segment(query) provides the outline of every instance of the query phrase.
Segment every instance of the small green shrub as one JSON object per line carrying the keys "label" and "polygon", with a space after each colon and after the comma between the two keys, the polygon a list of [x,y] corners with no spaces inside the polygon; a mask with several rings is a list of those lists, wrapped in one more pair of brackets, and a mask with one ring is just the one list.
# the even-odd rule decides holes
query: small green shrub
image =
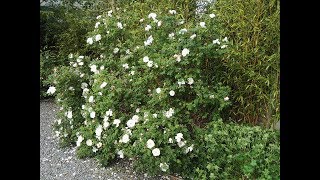
{"label": "small green shrub", "polygon": [[225,124],[220,120],[218,121],[214,121],[209,123],[205,130],[199,130],[197,135],[199,144],[198,143],[197,155],[200,162],[196,169],[194,179],[234,179],[235,177],[243,179],[280,179],[280,136],[279,131],[265,130],[257,126],[256,127],[242,126],[233,123]]}

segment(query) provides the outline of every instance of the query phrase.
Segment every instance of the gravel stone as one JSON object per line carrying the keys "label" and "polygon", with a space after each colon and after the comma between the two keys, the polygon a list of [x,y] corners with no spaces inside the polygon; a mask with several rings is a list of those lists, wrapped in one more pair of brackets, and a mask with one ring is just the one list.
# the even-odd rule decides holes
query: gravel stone
{"label": "gravel stone", "polygon": [[60,148],[58,144],[58,139],[55,137],[52,125],[55,119],[55,116],[59,109],[53,100],[42,100],[40,103],[40,180],[70,180],[74,179],[81,180],[93,180],[97,179],[110,180],[129,180],[133,179],[146,180],[148,179],[153,180],[172,179],[167,176],[159,176],[151,177],[144,173],[137,173],[133,170],[132,161],[122,159],[115,163],[114,163],[107,167],[101,167],[95,159],[80,159],[76,157],[76,147],[66,148]]}

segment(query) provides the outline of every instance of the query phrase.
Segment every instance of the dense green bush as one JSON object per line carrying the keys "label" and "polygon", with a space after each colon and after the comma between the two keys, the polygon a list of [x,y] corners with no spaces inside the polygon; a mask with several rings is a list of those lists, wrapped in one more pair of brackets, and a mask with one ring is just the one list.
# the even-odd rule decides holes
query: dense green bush
{"label": "dense green bush", "polygon": [[199,162],[197,167],[196,165],[195,179],[239,179],[237,178],[246,179],[280,179],[280,135],[278,131],[264,130],[257,126],[256,127],[242,126],[233,123],[225,124],[220,120],[209,123],[205,130],[199,130],[199,134],[197,134],[197,139],[199,143],[196,151]]}
{"label": "dense green bush", "polygon": [[219,80],[230,86],[232,90],[230,98],[233,103],[229,116],[238,121],[255,124],[262,122],[269,128],[271,124],[280,120],[280,77],[280,27],[280,0],[248,0],[244,1],[240,0],[220,0],[215,2],[211,10],[217,14],[217,23],[219,23],[219,32],[223,35],[228,37],[232,45],[229,46],[229,51],[224,57],[222,62],[223,64]]}
{"label": "dense green bush", "polygon": [[[231,160],[231,164],[226,165],[222,158],[215,165],[223,175],[216,177],[260,177],[262,172],[269,171],[272,177],[278,178],[278,174],[264,162],[263,155],[272,156],[273,160],[278,158],[276,147],[274,155],[269,149],[262,151],[259,144],[268,149],[267,141],[258,139],[266,133],[254,128],[231,125],[224,126],[219,120],[231,103],[229,99],[230,88],[217,80],[216,72],[218,73],[222,56],[228,52],[230,45],[226,37],[220,35],[218,31],[219,27],[214,14],[205,14],[196,18],[187,20],[181,12],[170,9],[163,11],[157,9],[140,11],[139,7],[145,7],[145,3],[134,3],[128,8],[117,9],[116,12],[109,10],[96,17],[96,21],[86,39],[86,49],[89,54],[71,53],[68,57],[70,63],[68,67],[60,67],[49,77],[51,88],[50,92],[56,93],[56,99],[60,109],[55,126],[56,135],[60,138],[62,145],[76,145],[78,157],[96,157],[103,165],[107,165],[116,158],[131,158],[135,159],[137,169],[144,170],[151,174],[164,173],[179,173],[188,178],[209,178],[214,171],[209,167],[220,152],[215,152],[216,145],[211,137],[222,143],[217,148],[229,154],[238,154],[248,159],[243,160],[237,156]],[[256,169],[248,166],[249,156],[258,164]],[[254,148],[257,143],[257,149],[251,157],[249,144],[244,147],[244,143],[250,143]],[[238,147],[233,146],[233,141],[238,137],[242,137]],[[248,136],[251,131],[257,133],[257,138]],[[279,140],[273,135],[275,145],[278,149]],[[230,137],[223,136],[229,132]],[[230,168],[236,169],[231,173]],[[240,168],[233,167],[240,164]],[[279,167],[278,160],[275,165]]]}

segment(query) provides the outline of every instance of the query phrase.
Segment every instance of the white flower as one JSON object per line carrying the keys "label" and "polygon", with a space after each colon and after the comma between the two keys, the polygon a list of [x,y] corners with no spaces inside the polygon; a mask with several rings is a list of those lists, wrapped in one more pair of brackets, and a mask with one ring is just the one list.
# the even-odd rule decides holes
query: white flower
{"label": "white flower", "polygon": [[118,127],[121,121],[119,120],[121,119],[115,119],[113,122],[114,125],[115,123],[116,127]]}
{"label": "white flower", "polygon": [[157,88],[156,90],[157,91],[155,92],[159,94],[161,92],[161,88]]}
{"label": "white flower", "polygon": [[152,150],[153,157],[154,156],[159,156],[160,154],[160,149],[156,148]]}
{"label": "white flower", "polygon": [[191,85],[195,82],[194,81],[193,78],[188,78],[187,81],[188,79],[188,84]]}
{"label": "white flower", "polygon": [[152,35],[148,37],[147,41],[144,41],[144,45],[147,46],[152,44],[153,40],[153,39]]}
{"label": "white flower", "polygon": [[169,118],[173,115],[174,111],[171,107],[168,111],[164,112],[164,115],[168,118]]}
{"label": "white flower", "polygon": [[143,57],[143,62],[147,63],[148,61],[149,63],[149,58],[150,57],[147,56]]}
{"label": "white flower", "polygon": [[91,139],[88,139],[86,142],[86,143],[88,146],[92,146],[92,144],[93,144]]}
{"label": "white flower", "polygon": [[123,150],[121,150],[116,153],[118,154],[120,158],[124,158]]}
{"label": "white flower", "polygon": [[168,142],[170,143],[173,143],[173,139],[171,138],[170,137]]}
{"label": "white flower", "polygon": [[170,39],[174,39],[174,35],[176,34],[173,33],[171,33],[168,35]]}
{"label": "white flower", "polygon": [[107,84],[107,82],[103,82],[100,86],[100,88],[104,88]]}
{"label": "white flower", "polygon": [[189,54],[190,50],[189,52],[189,49],[185,48],[182,50],[182,56],[184,57]]}
{"label": "white flower", "polygon": [[212,99],[214,98],[214,95],[210,95],[209,98]]}
{"label": "white flower", "polygon": [[147,64],[148,67],[152,67],[153,65],[153,61],[148,61]]}
{"label": "white flower", "polygon": [[96,138],[100,140],[102,131],[103,130],[101,125],[99,124],[95,131],[96,137]]}
{"label": "white flower", "polygon": [[82,66],[84,63],[83,62],[79,62],[78,65]]}
{"label": "white flower", "polygon": [[135,71],[130,71],[130,74],[133,75],[135,74]]}
{"label": "white flower", "polygon": [[131,54],[130,49],[127,49],[126,52],[126,54]]}
{"label": "white flower", "polygon": [[148,24],[145,28],[145,31],[149,31],[152,27],[149,25]]}
{"label": "white flower", "polygon": [[74,87],[70,86],[68,89],[68,90],[73,91],[75,90]]}
{"label": "white flower", "polygon": [[200,26],[203,28],[206,28],[205,23],[206,22],[200,22]]}
{"label": "white flower", "polygon": [[148,18],[153,18],[151,19],[155,20],[157,15],[154,13],[150,13],[148,16]]}
{"label": "white flower", "polygon": [[183,134],[182,133],[178,133],[175,137],[176,141],[178,142],[182,141],[180,140],[183,139]]}
{"label": "white flower", "polygon": [[176,61],[179,62],[181,61],[181,55],[176,54],[172,57],[176,58]]}
{"label": "white flower", "polygon": [[98,150],[96,147],[93,147],[92,150],[95,154]]}
{"label": "white flower", "polygon": [[222,49],[226,48],[228,46],[226,45],[222,45],[221,48]]}
{"label": "white flower", "polygon": [[223,40],[222,38],[222,41],[227,42],[228,42],[228,38],[226,36]]}
{"label": "white flower", "polygon": [[95,65],[91,65],[90,67],[91,71],[95,73],[96,71],[97,73],[97,66]]}
{"label": "white flower", "polygon": [[92,119],[95,118],[95,112],[93,110],[91,113],[90,111],[90,116]]}
{"label": "white flower", "polygon": [[113,53],[116,54],[119,52],[119,48],[114,48]]}
{"label": "white flower", "polygon": [[53,86],[50,86],[48,90],[47,91],[48,94],[54,94],[56,90],[57,89]]}
{"label": "white flower", "polygon": [[196,34],[194,34],[190,36],[190,39],[194,39],[196,36]]}
{"label": "white flower", "polygon": [[59,126],[61,123],[61,119],[58,119],[57,122]]}
{"label": "white flower", "polygon": [[89,97],[89,101],[90,103],[94,102],[94,97],[92,96]]}
{"label": "white flower", "polygon": [[117,22],[117,26],[119,29],[123,29],[122,23],[121,22]]}
{"label": "white flower", "polygon": [[87,39],[87,43],[91,45],[92,43],[93,45],[93,37],[92,39],[91,37]]}
{"label": "white flower", "polygon": [[208,15],[211,17],[209,18],[214,18],[216,15],[212,13],[213,14]]}
{"label": "white flower", "polygon": [[135,126],[135,121],[132,119],[131,119],[127,121],[127,125],[130,129],[131,128]]}
{"label": "white flower", "polygon": [[180,25],[184,24],[184,20],[183,20],[179,22],[179,26]]}
{"label": "white flower", "polygon": [[98,28],[100,24],[100,22],[98,22],[95,24],[95,28]]}
{"label": "white flower", "polygon": [[156,118],[157,118],[157,114],[153,114],[153,117]]}
{"label": "white flower", "polygon": [[95,37],[96,42],[97,41],[100,41],[101,39],[101,35],[99,34],[98,33]]}
{"label": "white flower", "polygon": [[73,67],[77,67],[77,63],[75,63],[74,62]]}
{"label": "white flower", "polygon": [[185,153],[191,152],[193,149],[194,145],[192,144],[191,146],[187,147]]}
{"label": "white flower", "polygon": [[114,11],[111,10],[109,11],[108,12],[108,16],[111,17],[112,17],[112,12]]}
{"label": "white flower", "polygon": [[97,148],[100,148],[102,145],[102,143],[100,142],[96,144]]}
{"label": "white flower", "polygon": [[76,141],[77,147],[79,147],[81,143],[84,139],[81,135],[79,137],[78,135],[77,143]]}
{"label": "white flower", "polygon": [[180,30],[179,33],[179,34],[183,34],[187,32],[187,29],[184,28]]}
{"label": "white flower", "polygon": [[132,118],[132,120],[135,120],[133,121],[138,122],[139,118],[139,116],[138,115],[134,115]]}
{"label": "white flower", "polygon": [[85,74],[83,72],[81,75],[80,73],[80,78],[82,78]]}
{"label": "white flower", "polygon": [[72,117],[72,111],[68,111],[67,114],[67,116],[70,120]]}
{"label": "white flower", "polygon": [[229,100],[229,97],[225,97],[224,100],[227,101]]}
{"label": "white flower", "polygon": [[172,90],[169,92],[170,96],[174,96],[175,94],[176,93]]}
{"label": "white flower", "polygon": [[144,20],[143,18],[138,21],[142,22],[144,21]]}
{"label": "white flower", "polygon": [[101,15],[100,15],[96,17],[96,19],[100,19],[101,17]]}
{"label": "white flower", "polygon": [[160,167],[163,172],[165,172],[169,169],[169,165],[166,163],[160,163],[159,167]]}
{"label": "white flower", "polygon": [[136,111],[136,113],[139,113],[140,112],[140,108],[137,108]]}
{"label": "white flower", "polygon": [[121,142],[125,143],[129,142],[130,138],[129,140],[129,135],[127,134],[125,134],[123,135],[121,140],[123,140]]}
{"label": "white flower", "polygon": [[155,144],[153,140],[151,139],[150,138],[147,142],[147,148],[151,149],[152,148],[156,145]]}
{"label": "white flower", "polygon": [[169,10],[169,13],[172,14],[176,14],[176,11],[174,10]]}
{"label": "white flower", "polygon": [[157,25],[158,25],[159,28],[162,24],[162,21],[158,21]]}
{"label": "white flower", "polygon": [[111,109],[110,108],[107,112],[106,110],[106,116],[109,117],[107,116],[112,116],[113,113]]}
{"label": "white flower", "polygon": [[73,58],[73,54],[71,54],[73,53],[69,54],[68,58],[69,56],[69,58]]}
{"label": "white flower", "polygon": [[185,81],[183,79],[182,81],[178,81],[178,82],[179,88],[180,86],[185,84]]}
{"label": "white flower", "polygon": [[130,68],[129,67],[127,63],[122,65],[125,69],[126,69]]}
{"label": "white flower", "polygon": [[185,146],[186,142],[185,144],[185,141],[180,141],[179,140],[178,145],[180,148],[184,146]]}
{"label": "white flower", "polygon": [[220,42],[219,39],[215,39],[214,41],[213,39],[213,44],[219,44],[220,46]]}
{"label": "white flower", "polygon": [[108,121],[104,121],[103,126],[104,129],[108,128],[110,124]]}

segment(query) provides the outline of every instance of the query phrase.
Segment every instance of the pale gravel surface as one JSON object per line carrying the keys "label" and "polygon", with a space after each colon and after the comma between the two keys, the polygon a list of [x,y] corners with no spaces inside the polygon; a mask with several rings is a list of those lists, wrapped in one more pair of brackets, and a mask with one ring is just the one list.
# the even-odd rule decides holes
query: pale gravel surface
{"label": "pale gravel surface", "polygon": [[170,179],[167,177],[162,176],[156,177],[150,177],[145,174],[135,172],[132,167],[132,163],[127,160],[118,161],[118,162],[105,168],[100,166],[98,162],[93,159],[78,159],[75,154],[75,148],[65,148],[61,149],[58,145],[58,139],[54,137],[52,126],[56,112],[59,110],[52,100],[44,100],[40,102],[40,180],[69,180],[73,179],[80,180],[92,180],[96,179],[113,180],[129,180],[140,179],[138,180],[147,179]]}

